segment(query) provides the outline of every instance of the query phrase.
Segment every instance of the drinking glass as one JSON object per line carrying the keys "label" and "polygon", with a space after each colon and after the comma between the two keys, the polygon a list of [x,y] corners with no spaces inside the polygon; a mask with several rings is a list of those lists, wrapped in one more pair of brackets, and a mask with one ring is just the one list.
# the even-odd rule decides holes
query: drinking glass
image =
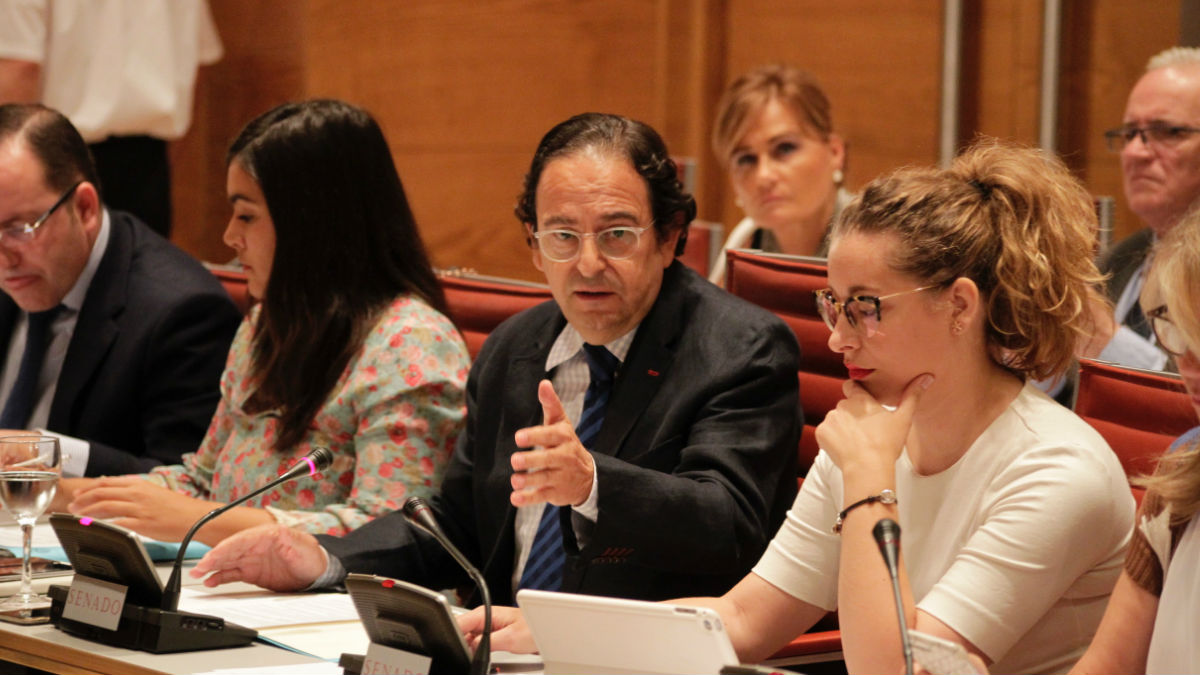
{"label": "drinking glass", "polygon": [[18,521],[23,537],[23,558],[21,588],[17,594],[0,600],[0,613],[14,615],[19,618],[29,618],[36,609],[44,609],[50,605],[50,597],[32,592],[31,543],[34,524],[53,499],[61,471],[61,451],[57,437],[32,435],[0,436],[0,503]]}

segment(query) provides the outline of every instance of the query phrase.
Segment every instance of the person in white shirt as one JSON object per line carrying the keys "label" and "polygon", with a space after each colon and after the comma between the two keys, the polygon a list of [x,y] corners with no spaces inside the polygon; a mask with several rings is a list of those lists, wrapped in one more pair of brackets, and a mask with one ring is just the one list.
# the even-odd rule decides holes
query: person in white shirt
{"label": "person in white shirt", "polygon": [[42,103],[64,113],[90,145],[108,205],[133,213],[162,236],[169,236],[171,215],[169,167],[166,142],[183,136],[191,122],[194,89],[198,66],[215,62],[222,56],[222,47],[206,0],[0,0],[0,103]]}

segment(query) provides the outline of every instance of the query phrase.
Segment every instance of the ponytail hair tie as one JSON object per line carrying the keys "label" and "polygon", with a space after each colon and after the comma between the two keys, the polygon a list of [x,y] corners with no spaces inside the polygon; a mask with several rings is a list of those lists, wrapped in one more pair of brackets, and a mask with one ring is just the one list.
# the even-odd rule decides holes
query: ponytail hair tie
{"label": "ponytail hair tie", "polygon": [[987,183],[974,179],[973,179],[968,182],[972,186],[979,192],[983,200],[986,201],[990,199],[993,190],[993,186]]}

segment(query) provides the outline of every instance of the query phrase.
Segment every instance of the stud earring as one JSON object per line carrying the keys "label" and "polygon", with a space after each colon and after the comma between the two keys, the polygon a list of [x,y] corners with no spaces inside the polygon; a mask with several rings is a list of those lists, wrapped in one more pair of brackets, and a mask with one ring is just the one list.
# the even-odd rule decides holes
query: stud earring
{"label": "stud earring", "polygon": [[955,320],[951,328],[952,334],[957,335],[961,335],[965,328],[961,321]]}
{"label": "stud earring", "polygon": [[833,172],[832,177],[834,184],[840,186],[844,181],[844,172],[840,169],[836,169]]}

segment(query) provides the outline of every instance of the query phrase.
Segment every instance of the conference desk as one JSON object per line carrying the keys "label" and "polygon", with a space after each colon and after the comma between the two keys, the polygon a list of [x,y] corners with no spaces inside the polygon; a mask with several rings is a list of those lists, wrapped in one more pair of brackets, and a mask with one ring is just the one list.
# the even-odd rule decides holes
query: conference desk
{"label": "conference desk", "polygon": [[[54,673],[70,674],[135,675],[170,675],[203,672],[219,669],[257,667],[285,668],[294,665],[323,663],[320,659],[256,641],[244,647],[171,654],[156,654],[113,647],[78,638],[58,630],[52,624],[22,625],[0,622],[0,672],[4,672],[3,663],[14,663]],[[328,629],[345,633],[348,644],[358,645],[366,636],[357,622],[341,622]],[[43,592],[50,584],[70,584],[71,576],[35,579],[35,588]],[[267,593],[249,585],[233,584],[221,588],[225,593]],[[0,597],[18,591],[19,582],[0,583]],[[169,564],[158,565],[159,575],[165,579],[169,571]],[[197,586],[198,582],[185,575],[185,586]]]}

